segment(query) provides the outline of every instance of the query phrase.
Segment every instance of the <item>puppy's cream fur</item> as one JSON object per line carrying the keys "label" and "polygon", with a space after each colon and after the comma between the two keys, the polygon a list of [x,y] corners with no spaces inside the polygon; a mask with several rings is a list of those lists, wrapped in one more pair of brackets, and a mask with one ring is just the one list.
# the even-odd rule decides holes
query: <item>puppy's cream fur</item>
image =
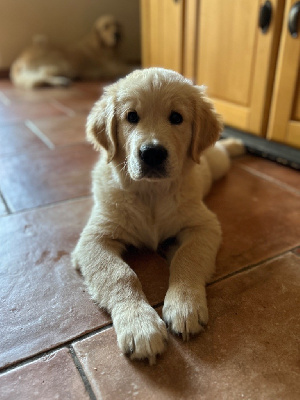
{"label": "puppy's cream fur", "polygon": [[97,19],[90,32],[86,35],[78,42],[66,48],[56,46],[49,42],[47,38],[43,36],[36,36],[30,46],[24,50],[11,66],[10,73],[11,80],[16,86],[27,89],[45,85],[55,86],[68,85],[70,81],[77,78],[84,79],[94,79],[118,77],[122,76],[130,72],[130,68],[120,61],[117,52],[117,48],[121,38],[120,25],[113,16],[106,15]]}
{"label": "puppy's cream fur", "polygon": [[[132,358],[148,358],[152,364],[155,360],[156,355],[164,351],[167,338],[166,322],[170,330],[188,340],[190,334],[201,332],[208,319],[205,286],[215,269],[215,260],[221,239],[221,228],[215,215],[207,209],[202,200],[209,190],[213,181],[221,177],[229,170],[230,163],[226,146],[232,153],[241,151],[242,144],[234,142],[222,141],[211,147],[216,141],[222,128],[220,118],[205,95],[203,88],[196,86],[176,72],[157,68],[151,68],[134,72],[105,89],[103,96],[94,106],[87,120],[87,138],[100,152],[100,158],[93,172],[94,207],[89,220],[72,255],[73,264],[81,269],[90,293],[95,301],[111,313],[120,348],[126,353],[130,353]],[[147,247],[156,251],[160,244],[170,237],[177,238],[166,254],[170,267],[170,281],[163,308],[163,321],[148,303],[137,276],[121,258],[127,246]],[[145,173],[140,155],[141,146],[151,144],[163,146],[168,152],[162,176]],[[180,113],[183,119],[182,123],[172,124],[169,119],[171,111]],[[128,112],[136,111],[140,119],[136,124],[127,121]]]}

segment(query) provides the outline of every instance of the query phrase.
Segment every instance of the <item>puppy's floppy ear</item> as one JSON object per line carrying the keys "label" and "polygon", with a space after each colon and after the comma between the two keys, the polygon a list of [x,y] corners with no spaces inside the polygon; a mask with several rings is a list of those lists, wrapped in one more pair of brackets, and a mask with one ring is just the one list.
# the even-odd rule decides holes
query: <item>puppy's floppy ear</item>
{"label": "puppy's floppy ear", "polygon": [[115,112],[114,91],[109,86],[105,91],[102,97],[95,104],[88,117],[86,127],[86,132],[87,140],[93,144],[95,149],[99,150],[102,148],[106,151],[108,164],[115,156],[117,149],[117,126]]}
{"label": "puppy's floppy ear", "polygon": [[104,44],[101,34],[101,31],[99,27],[95,25],[92,29],[91,34],[92,32],[93,37],[94,37],[96,42],[100,49],[103,48]]}
{"label": "puppy's floppy ear", "polygon": [[194,116],[192,132],[191,151],[191,157],[195,162],[199,163],[201,152],[207,148],[215,143],[218,139],[223,127],[221,116],[216,112],[210,100],[206,97],[205,92],[205,88],[202,86],[193,86],[194,94]]}

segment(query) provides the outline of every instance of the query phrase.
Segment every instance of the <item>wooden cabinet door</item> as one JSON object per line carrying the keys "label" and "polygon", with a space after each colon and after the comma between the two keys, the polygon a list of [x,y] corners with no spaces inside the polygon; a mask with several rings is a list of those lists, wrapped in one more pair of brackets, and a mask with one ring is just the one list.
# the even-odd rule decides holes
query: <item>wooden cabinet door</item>
{"label": "wooden cabinet door", "polygon": [[142,39],[142,63],[144,67],[158,66],[175,70],[176,71],[182,73],[183,63],[183,43],[184,5],[184,0],[141,0]]}
{"label": "wooden cabinet door", "polygon": [[298,36],[293,38],[288,29],[288,22],[290,11],[293,5],[299,1],[296,0],[287,0],[286,3],[284,20],[283,25],[274,87],[270,116],[270,120],[269,124],[267,137],[269,139],[300,147],[300,22],[298,25]]}
{"label": "wooden cabinet door", "polygon": [[284,0],[271,0],[272,8],[272,17],[270,25],[266,33],[262,32],[258,25],[260,9],[265,0],[200,0],[198,19],[198,44],[196,78],[198,84],[206,85],[208,94],[212,98],[219,113],[223,115],[225,123],[232,126],[261,136],[265,135],[270,102],[270,94],[275,71],[275,66],[284,6]]}

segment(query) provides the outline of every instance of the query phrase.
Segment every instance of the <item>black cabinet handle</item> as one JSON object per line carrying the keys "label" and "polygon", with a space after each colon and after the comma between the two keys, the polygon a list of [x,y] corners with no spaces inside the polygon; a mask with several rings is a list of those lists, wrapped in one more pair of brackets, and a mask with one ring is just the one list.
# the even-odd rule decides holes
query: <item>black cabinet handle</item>
{"label": "black cabinet handle", "polygon": [[293,38],[297,38],[298,37],[298,33],[300,22],[300,17],[299,19],[300,13],[300,1],[299,1],[293,5],[290,10],[288,20],[288,29],[290,33]]}
{"label": "black cabinet handle", "polygon": [[272,12],[272,5],[270,1],[268,0],[260,7],[259,18],[259,26],[264,34],[265,33],[268,31],[269,26],[271,22]]}

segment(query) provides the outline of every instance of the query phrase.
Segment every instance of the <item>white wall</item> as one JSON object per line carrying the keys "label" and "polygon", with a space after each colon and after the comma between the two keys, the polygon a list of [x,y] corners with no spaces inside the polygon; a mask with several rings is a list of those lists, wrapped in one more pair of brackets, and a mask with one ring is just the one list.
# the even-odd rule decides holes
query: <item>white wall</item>
{"label": "white wall", "polygon": [[98,16],[105,14],[111,14],[117,17],[123,26],[124,38],[121,53],[126,60],[132,61],[136,61],[140,59],[140,32],[139,9],[139,0],[0,0],[0,70],[7,69],[23,48],[31,42],[32,37],[36,34],[41,33],[45,34],[55,43],[67,44],[71,43],[85,34],[90,28]]}

